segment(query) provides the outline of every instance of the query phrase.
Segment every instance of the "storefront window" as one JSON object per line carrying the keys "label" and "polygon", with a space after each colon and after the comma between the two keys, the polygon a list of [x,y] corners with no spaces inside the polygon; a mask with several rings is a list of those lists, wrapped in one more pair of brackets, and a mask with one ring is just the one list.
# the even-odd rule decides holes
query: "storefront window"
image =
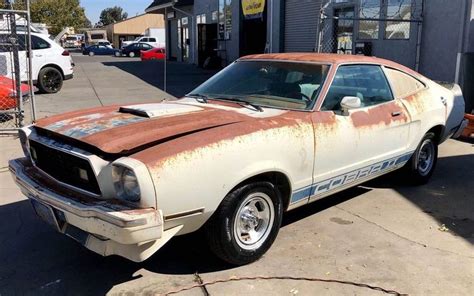
{"label": "storefront window", "polygon": [[[412,0],[388,0],[387,5],[387,19],[394,19],[394,21],[386,21],[385,34],[385,39],[410,39],[410,23],[408,20],[410,20],[412,16]],[[406,20],[408,21],[395,21],[396,20]]]}
{"label": "storefront window", "polygon": [[225,0],[225,39],[229,39],[231,38],[232,24],[232,0]]}
{"label": "storefront window", "polygon": [[360,0],[360,5],[359,16],[362,20],[359,21],[359,28],[358,39],[378,39],[379,29],[379,20],[366,20],[369,19],[380,19],[381,4],[381,0]]}
{"label": "storefront window", "polygon": [[225,0],[219,0],[218,13],[218,31],[219,39],[221,39],[221,40],[225,38],[225,13],[224,15]]}

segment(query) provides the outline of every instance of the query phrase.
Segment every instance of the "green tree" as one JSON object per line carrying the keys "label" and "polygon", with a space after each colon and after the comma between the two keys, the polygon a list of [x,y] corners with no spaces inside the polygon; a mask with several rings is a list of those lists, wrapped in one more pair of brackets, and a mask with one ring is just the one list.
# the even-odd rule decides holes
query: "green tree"
{"label": "green tree", "polygon": [[[91,27],[91,23],[87,18],[85,14],[84,8],[80,6],[80,0],[31,0],[30,9],[32,22],[44,23],[48,25],[50,34],[56,35],[66,27],[85,28]],[[26,9],[25,0],[16,0],[13,4],[14,9],[22,10]],[[10,8],[6,1],[2,4],[4,8]]]}
{"label": "green tree", "polygon": [[114,6],[114,7],[107,8],[103,10],[102,11],[100,15],[100,24],[103,26],[121,21],[127,19],[128,15],[126,12],[124,12],[122,8],[118,6]]}

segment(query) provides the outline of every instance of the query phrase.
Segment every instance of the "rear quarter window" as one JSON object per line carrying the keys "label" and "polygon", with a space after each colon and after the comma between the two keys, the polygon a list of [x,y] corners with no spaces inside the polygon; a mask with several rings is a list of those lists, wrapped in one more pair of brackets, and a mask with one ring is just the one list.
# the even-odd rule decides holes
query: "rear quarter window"
{"label": "rear quarter window", "polygon": [[392,90],[396,98],[404,98],[425,89],[425,84],[413,77],[401,71],[389,68],[385,68],[386,74],[392,86]]}

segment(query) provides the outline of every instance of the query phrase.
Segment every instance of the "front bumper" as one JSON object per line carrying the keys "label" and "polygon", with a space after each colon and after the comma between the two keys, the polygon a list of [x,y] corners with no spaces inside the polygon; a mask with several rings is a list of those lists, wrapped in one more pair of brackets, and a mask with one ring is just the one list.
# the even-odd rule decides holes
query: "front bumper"
{"label": "front bumper", "polygon": [[460,137],[464,130],[468,125],[469,121],[468,119],[463,119],[463,120],[458,128],[457,128],[452,137],[453,138],[455,139]]}
{"label": "front bumper", "polygon": [[15,181],[24,195],[35,202],[50,208],[55,218],[58,231],[71,237],[79,242],[89,249],[104,256],[113,255],[118,255],[136,262],[144,261],[152,255],[182,228],[182,226],[163,231],[163,219],[161,211],[152,208],[144,209],[133,208],[116,200],[111,201],[95,199],[63,187],[37,169],[26,158],[22,158],[9,161],[9,168]]}

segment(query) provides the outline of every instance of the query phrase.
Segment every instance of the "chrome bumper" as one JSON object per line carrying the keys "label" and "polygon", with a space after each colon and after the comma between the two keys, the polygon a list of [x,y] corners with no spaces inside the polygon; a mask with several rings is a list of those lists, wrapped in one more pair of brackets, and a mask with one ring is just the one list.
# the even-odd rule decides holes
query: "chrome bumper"
{"label": "chrome bumper", "polygon": [[469,122],[469,120],[464,118],[460,125],[454,133],[452,137],[452,138],[456,138],[455,139],[460,137],[463,131],[467,126]]}
{"label": "chrome bumper", "polygon": [[104,256],[113,255],[118,255],[136,262],[144,261],[154,253],[182,228],[182,226],[172,228],[166,231],[163,230],[163,217],[161,211],[153,209],[137,209],[111,203],[105,200],[83,198],[74,191],[67,195],[66,190],[55,190],[50,183],[46,184],[37,178],[38,170],[25,158],[12,160],[9,163],[9,168],[14,179],[24,195],[30,199],[50,209],[56,221],[58,231],[75,239],[89,249]]}

